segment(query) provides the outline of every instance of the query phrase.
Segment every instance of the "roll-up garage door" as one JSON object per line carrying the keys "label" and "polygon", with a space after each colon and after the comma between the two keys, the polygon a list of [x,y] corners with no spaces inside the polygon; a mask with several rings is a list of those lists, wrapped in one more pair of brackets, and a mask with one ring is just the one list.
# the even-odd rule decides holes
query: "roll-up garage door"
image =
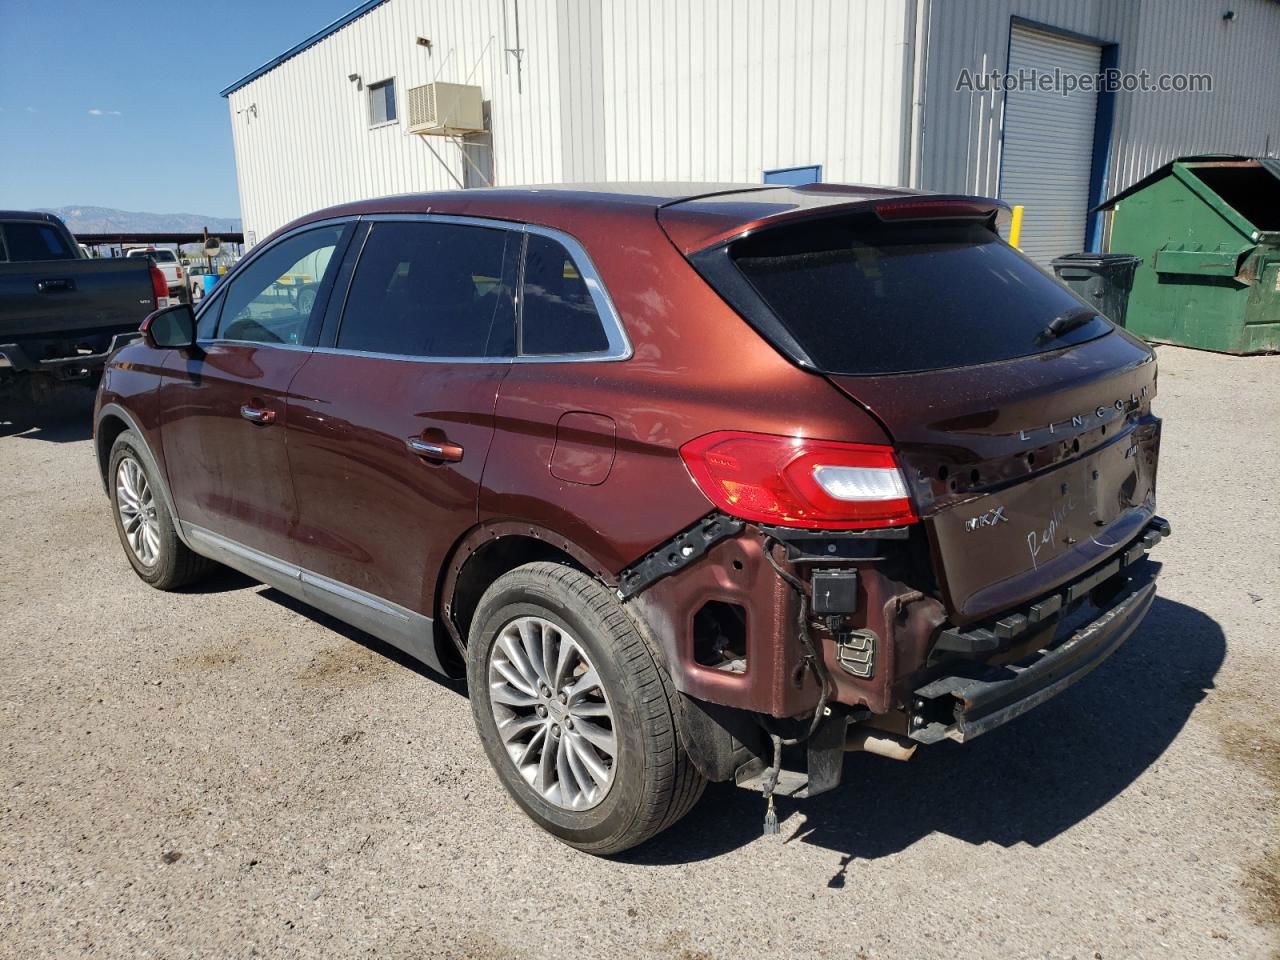
{"label": "roll-up garage door", "polygon": [[[1025,205],[1021,247],[1027,255],[1046,267],[1054,257],[1084,249],[1098,93],[1076,89],[1065,97],[1059,89],[1042,90],[1027,84],[1025,88],[1006,91],[1001,159],[1000,197],[1011,204]],[[1010,36],[1009,75],[1051,75],[1056,68],[1065,75],[1098,74],[1102,52],[1099,46],[1014,25]]]}

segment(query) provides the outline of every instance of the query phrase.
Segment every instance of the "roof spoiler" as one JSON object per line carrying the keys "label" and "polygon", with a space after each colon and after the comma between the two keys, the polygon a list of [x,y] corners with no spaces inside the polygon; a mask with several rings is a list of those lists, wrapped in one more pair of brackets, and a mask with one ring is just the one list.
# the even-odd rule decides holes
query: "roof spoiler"
{"label": "roof spoiler", "polygon": [[860,194],[791,190],[746,194],[739,197],[727,196],[665,206],[659,212],[660,223],[675,245],[687,256],[731,242],[749,234],[803,220],[814,220],[870,212],[886,223],[914,220],[958,220],[993,221],[1010,207],[1007,203],[993,198],[954,194],[910,194],[876,188]]}

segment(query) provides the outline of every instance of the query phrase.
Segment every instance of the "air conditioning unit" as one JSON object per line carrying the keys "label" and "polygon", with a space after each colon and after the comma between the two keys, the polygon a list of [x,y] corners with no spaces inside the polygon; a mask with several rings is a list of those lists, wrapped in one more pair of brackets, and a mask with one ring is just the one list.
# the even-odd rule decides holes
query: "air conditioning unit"
{"label": "air conditioning unit", "polygon": [[442,136],[462,135],[484,131],[482,98],[480,86],[436,82],[408,89],[409,131],[416,134]]}

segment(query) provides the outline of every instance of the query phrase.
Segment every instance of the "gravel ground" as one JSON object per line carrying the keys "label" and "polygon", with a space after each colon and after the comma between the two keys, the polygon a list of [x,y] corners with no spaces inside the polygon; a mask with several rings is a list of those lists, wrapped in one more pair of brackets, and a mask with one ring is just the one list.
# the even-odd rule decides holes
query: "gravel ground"
{"label": "gravel ground", "polygon": [[122,556],[93,464],[85,404],[72,404],[40,423],[0,425],[0,791],[0,955],[7,957],[565,957],[993,957],[1280,957],[1280,709],[1275,688],[1280,592],[1280,358],[1236,359],[1163,347],[1158,409],[1166,419],[1160,503],[1176,534],[1157,551],[1165,566],[1160,599],[1140,630],[1092,677],[1019,721],[964,747],[947,744],[921,751],[910,764],[853,754],[838,793],[804,804],[781,801],[782,836],[761,837],[761,798],[719,784],[678,827],[619,861],[591,859],[538,832],[503,794],[473,734],[464,689],[422,671],[374,640],[230,572],[188,594],[162,595],[138,581]]}

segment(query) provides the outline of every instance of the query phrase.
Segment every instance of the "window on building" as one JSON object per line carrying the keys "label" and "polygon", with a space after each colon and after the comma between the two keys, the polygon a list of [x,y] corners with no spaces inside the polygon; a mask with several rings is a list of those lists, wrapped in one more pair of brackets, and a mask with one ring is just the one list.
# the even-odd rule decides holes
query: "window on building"
{"label": "window on building", "polygon": [[586,283],[568,251],[553,238],[531,233],[528,237],[524,263],[521,326],[521,352],[525,354],[557,355],[600,352],[608,349],[608,339]]}
{"label": "window on building", "polygon": [[507,243],[518,241],[518,234],[507,230],[438,223],[376,222],[364,246],[353,278],[336,344],[339,349],[397,355],[438,358],[495,356],[510,352],[511,308],[510,283],[503,277]]}
{"label": "window on building", "polygon": [[370,110],[370,127],[394,122],[397,120],[394,78],[382,82],[369,85],[368,90]]}

